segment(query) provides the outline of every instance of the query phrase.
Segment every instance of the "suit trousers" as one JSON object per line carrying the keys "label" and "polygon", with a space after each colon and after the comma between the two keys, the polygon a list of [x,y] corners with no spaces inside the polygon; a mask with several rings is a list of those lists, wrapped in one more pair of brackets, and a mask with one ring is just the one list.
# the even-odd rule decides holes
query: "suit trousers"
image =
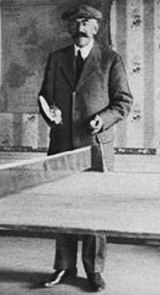
{"label": "suit trousers", "polygon": [[[105,262],[106,252],[106,235],[104,234],[96,234],[94,235],[86,235],[83,237],[82,246],[82,259],[84,267],[86,273],[97,272],[103,272]],[[76,268],[77,258],[77,253],[78,239],[77,235],[68,234],[58,235],[56,242],[56,251],[54,268],[59,269]]]}

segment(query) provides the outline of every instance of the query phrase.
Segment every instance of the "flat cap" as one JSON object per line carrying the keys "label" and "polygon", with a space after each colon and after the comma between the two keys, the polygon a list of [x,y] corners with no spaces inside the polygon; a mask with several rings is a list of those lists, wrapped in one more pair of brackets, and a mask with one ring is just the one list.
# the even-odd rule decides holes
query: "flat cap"
{"label": "flat cap", "polygon": [[91,6],[87,5],[81,5],[81,6],[74,8],[69,9],[62,14],[62,19],[65,20],[72,20],[78,18],[83,18],[92,19],[90,18],[98,19],[98,20],[102,19],[102,13],[97,9]]}

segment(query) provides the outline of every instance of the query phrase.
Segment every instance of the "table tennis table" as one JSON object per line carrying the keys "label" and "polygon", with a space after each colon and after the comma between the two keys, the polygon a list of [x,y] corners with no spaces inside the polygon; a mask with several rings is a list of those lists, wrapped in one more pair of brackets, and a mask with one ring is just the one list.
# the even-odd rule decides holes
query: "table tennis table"
{"label": "table tennis table", "polygon": [[[145,172],[141,171],[103,171],[95,169],[91,169],[91,150],[88,146],[87,148],[38,159],[22,161],[21,163],[13,164],[1,165],[0,172],[1,191],[0,208],[0,230],[1,234],[6,231],[18,231],[52,233],[96,234],[103,233],[110,236],[117,236],[140,237],[146,239],[159,239],[160,235],[160,179],[158,171]],[[8,185],[8,194],[6,193]]]}

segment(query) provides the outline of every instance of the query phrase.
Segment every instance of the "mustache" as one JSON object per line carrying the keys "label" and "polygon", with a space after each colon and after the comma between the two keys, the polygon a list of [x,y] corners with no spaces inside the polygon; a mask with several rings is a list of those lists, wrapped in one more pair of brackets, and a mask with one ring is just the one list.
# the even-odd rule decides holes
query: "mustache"
{"label": "mustache", "polygon": [[75,33],[73,37],[76,38],[82,37],[86,37],[87,39],[88,35],[86,33],[82,32],[79,32]]}

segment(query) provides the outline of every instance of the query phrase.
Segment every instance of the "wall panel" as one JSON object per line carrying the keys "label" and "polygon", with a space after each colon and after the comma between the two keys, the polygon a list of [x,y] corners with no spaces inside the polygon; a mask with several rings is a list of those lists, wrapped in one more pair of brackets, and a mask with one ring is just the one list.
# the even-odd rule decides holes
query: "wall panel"
{"label": "wall panel", "polygon": [[134,104],[130,115],[127,121],[127,146],[138,147],[142,147],[144,142],[144,91],[143,93],[144,87],[144,44],[143,40],[144,32],[143,9],[143,0],[130,0],[127,5],[127,33],[126,37],[127,43],[127,70],[129,83],[134,99]]}
{"label": "wall panel", "polygon": [[154,12],[154,25],[155,29],[154,34],[154,133],[153,146],[158,147],[156,148],[160,149],[160,1],[154,0],[155,9]]}

